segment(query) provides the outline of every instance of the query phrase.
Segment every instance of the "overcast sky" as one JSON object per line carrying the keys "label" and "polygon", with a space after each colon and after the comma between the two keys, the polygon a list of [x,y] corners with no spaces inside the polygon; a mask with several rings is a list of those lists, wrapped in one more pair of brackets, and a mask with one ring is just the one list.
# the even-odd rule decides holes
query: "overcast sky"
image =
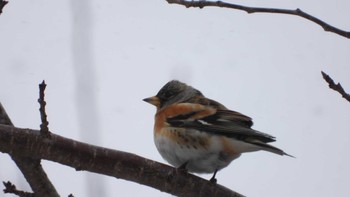
{"label": "overcast sky", "polygon": [[[114,149],[126,151],[164,163],[153,143],[153,119],[155,108],[141,100],[155,94],[170,79],[179,79],[200,90],[206,96],[222,103],[231,109],[252,117],[255,123],[253,128],[277,137],[277,142],[272,144],[297,158],[283,157],[265,152],[246,153],[217,174],[218,183],[249,197],[268,196],[272,197],[317,196],[349,196],[350,159],[348,151],[350,147],[350,103],[328,87],[321,75],[322,69],[350,93],[350,40],[324,30],[317,25],[297,16],[264,14],[249,14],[239,11],[219,8],[189,9],[176,5],[170,5],[164,0],[132,1],[93,0],[87,1],[53,1],[34,0],[30,1],[10,1],[0,16],[0,100],[17,127],[38,129],[40,124],[37,100],[38,96],[38,85],[44,78],[48,85],[46,90],[47,112],[51,131],[62,136]],[[241,1],[246,5],[285,8],[299,8],[341,29],[350,30],[350,1],[303,1],[270,1]],[[72,168],[47,161],[42,161],[45,170],[61,195],[87,196],[89,192],[85,179],[88,172],[77,172]],[[102,179],[104,196],[169,196],[152,188],[110,177],[94,176]],[[19,189],[30,190],[28,186],[12,161],[6,154],[0,154],[0,181],[12,181]],[[200,175],[208,179],[212,175]]]}

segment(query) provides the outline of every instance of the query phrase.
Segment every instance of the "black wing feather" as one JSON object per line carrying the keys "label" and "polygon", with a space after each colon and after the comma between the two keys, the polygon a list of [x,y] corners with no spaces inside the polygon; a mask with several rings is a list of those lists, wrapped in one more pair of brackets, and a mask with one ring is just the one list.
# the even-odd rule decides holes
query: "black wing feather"
{"label": "black wing feather", "polygon": [[194,120],[190,118],[197,113],[192,113],[173,117],[166,120],[171,126],[178,127],[194,129],[204,132],[207,132],[216,135],[223,135],[228,137],[235,138],[243,140],[247,139],[252,140],[258,140],[266,143],[275,141],[275,137],[255,130],[250,128],[253,124],[252,119],[249,117],[234,111],[226,110],[217,110],[217,113],[205,117],[201,119]]}

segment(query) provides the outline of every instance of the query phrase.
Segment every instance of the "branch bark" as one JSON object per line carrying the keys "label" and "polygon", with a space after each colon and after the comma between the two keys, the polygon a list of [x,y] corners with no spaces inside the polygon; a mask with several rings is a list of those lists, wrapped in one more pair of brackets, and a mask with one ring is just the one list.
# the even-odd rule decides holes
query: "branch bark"
{"label": "branch bark", "polygon": [[305,12],[298,8],[294,10],[292,9],[265,8],[257,7],[251,7],[240,5],[218,1],[213,1],[199,0],[195,1],[181,0],[165,0],[170,4],[177,4],[185,6],[186,8],[193,7],[203,8],[206,7],[217,7],[234,9],[244,11],[248,13],[248,14],[255,13],[266,13],[285,14],[298,16],[304,18],[313,22],[319,25],[326,31],[334,33],[344,37],[350,39],[350,32],[342,30],[331,25]]}
{"label": "branch bark", "polygon": [[23,129],[4,125],[0,125],[0,151],[4,153],[9,153],[23,157],[32,157],[36,159],[40,158],[57,162],[74,168],[77,170],[83,170],[111,176],[143,184],[177,196],[217,196],[223,197],[227,196],[234,197],[241,197],[243,196],[222,186],[215,184],[196,176],[186,173],[182,173],[171,167],[133,154],[100,147],[87,144],[59,136],[52,133],[50,138],[43,138],[39,130]]}

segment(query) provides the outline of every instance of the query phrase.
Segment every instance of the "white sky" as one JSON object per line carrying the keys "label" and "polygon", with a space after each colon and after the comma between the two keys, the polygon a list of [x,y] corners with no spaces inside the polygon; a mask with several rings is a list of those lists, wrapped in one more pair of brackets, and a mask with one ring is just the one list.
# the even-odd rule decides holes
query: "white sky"
{"label": "white sky", "polygon": [[[239,11],[218,8],[188,9],[181,6],[167,4],[165,0],[133,1],[90,1],[91,39],[92,54],[93,76],[94,80],[89,92],[95,96],[98,122],[79,123],[77,103],[83,99],[77,81],[91,84],[84,74],[75,70],[73,66],[72,36],[74,27],[71,1],[52,1],[34,0],[30,1],[10,1],[0,16],[0,57],[1,61],[0,84],[0,100],[17,127],[39,128],[38,85],[44,78],[48,85],[46,93],[49,127],[54,133],[77,140],[90,141],[81,128],[96,127],[99,141],[91,142],[102,146],[134,153],[157,161],[164,162],[155,148],[152,135],[154,108],[141,100],[146,97],[154,95],[167,81],[177,78],[202,91],[206,96],[219,101],[230,108],[252,117],[255,123],[254,128],[277,137],[276,146],[295,156],[296,159],[260,152],[245,154],[217,174],[218,183],[249,197],[266,196],[276,197],[309,196],[347,196],[350,173],[349,149],[350,145],[350,103],[344,100],[339,94],[328,88],[320,73],[322,69],[350,93],[350,40],[324,31],[317,25],[298,17],[292,16],[265,14],[249,14]],[[350,30],[349,1],[270,1],[244,1],[245,5],[278,7],[283,8],[299,8],[342,29]],[[62,197],[72,193],[76,196],[88,196],[85,182],[86,172],[77,172],[73,169],[44,160],[43,166]],[[105,177],[105,196],[169,196],[154,189],[130,182]],[[10,180],[21,189],[29,190],[14,164],[6,154],[0,154],[0,181]],[[202,175],[207,179],[212,175]]]}

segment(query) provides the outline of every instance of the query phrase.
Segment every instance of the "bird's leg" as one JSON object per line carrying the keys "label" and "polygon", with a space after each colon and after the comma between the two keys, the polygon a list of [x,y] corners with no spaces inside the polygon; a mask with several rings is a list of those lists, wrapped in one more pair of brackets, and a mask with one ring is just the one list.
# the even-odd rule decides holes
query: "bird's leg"
{"label": "bird's leg", "polygon": [[187,172],[186,165],[187,167],[188,162],[186,162],[184,163],[177,168],[178,171],[183,172]]}
{"label": "bird's leg", "polygon": [[174,172],[178,175],[183,175],[187,174],[187,170],[186,167],[188,163],[189,162],[186,162],[182,164],[178,167],[174,169],[176,170]]}
{"label": "bird's leg", "polygon": [[217,182],[217,179],[215,177],[218,170],[216,169],[214,172],[214,173],[211,179],[210,178],[210,182],[215,183]]}
{"label": "bird's leg", "polygon": [[174,176],[182,176],[187,174],[187,171],[186,166],[188,162],[186,162],[182,164],[178,167],[173,169],[171,173],[169,171],[169,175],[168,177],[170,178]]}

